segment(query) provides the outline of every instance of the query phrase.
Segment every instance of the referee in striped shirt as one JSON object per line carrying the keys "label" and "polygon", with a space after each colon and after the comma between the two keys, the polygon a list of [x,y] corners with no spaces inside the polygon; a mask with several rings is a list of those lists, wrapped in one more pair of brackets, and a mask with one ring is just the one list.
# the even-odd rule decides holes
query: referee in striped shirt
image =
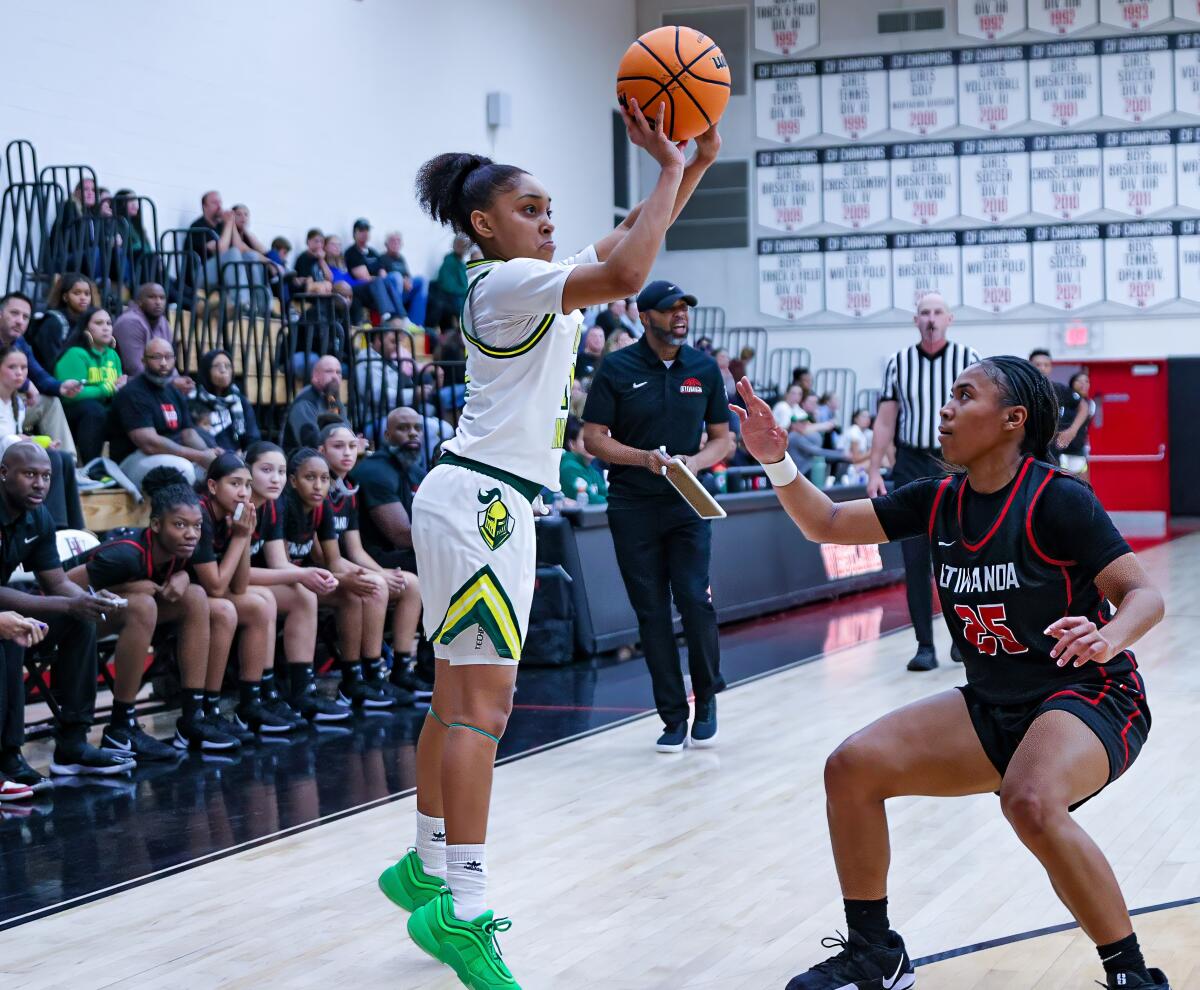
{"label": "referee in striped shirt", "polygon": [[[892,355],[887,364],[874,429],[867,493],[873,498],[886,493],[880,463],[894,440],[898,451],[892,475],[896,487],[921,478],[945,476],[939,443],[939,410],[949,399],[954,380],[968,366],[981,360],[973,349],[947,340],[946,334],[954,318],[941,294],[931,291],[917,301],[914,322],[920,334],[919,342]],[[901,542],[905,566],[908,608],[919,648],[907,667],[911,671],[928,671],[939,665],[933,643],[932,602],[932,566],[929,542],[924,536]]]}

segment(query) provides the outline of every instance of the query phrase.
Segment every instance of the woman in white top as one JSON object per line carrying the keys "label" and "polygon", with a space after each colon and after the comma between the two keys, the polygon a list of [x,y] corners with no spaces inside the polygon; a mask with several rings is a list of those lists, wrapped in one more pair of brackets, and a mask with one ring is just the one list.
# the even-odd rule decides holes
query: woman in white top
{"label": "woman in white top", "polygon": [[786,391],[783,398],[775,404],[772,410],[776,424],[782,429],[791,430],[794,424],[799,424],[807,421],[808,417],[801,404],[805,392],[800,385],[792,384]]}
{"label": "woman in white top", "polygon": [[[444,443],[442,457],[421,484],[412,508],[412,535],[421,581],[424,620],[437,662],[431,710],[421,730],[417,756],[417,848],[380,876],[380,887],[394,902],[412,911],[408,933],[430,955],[478,978],[471,986],[517,988],[491,937],[509,924],[486,910],[486,838],[495,753],[511,712],[517,666],[529,617],[535,569],[534,501],[542,487],[559,489],[559,465],[585,308],[635,294],[646,280],[667,230],[716,156],[719,141],[714,128],[697,140],[697,153],[685,168],[683,148],[664,136],[664,104],[651,125],[634,102],[623,111],[630,141],[649,153],[661,169],[654,190],[617,228],[575,256],[555,264],[550,192],[526,170],[471,154],[441,154],[422,165],[417,178],[418,202],[435,220],[474,240],[483,257],[468,264],[468,287],[461,326],[467,354],[468,397],[454,437]],[[658,471],[668,460],[655,452],[633,451],[628,461]]]}

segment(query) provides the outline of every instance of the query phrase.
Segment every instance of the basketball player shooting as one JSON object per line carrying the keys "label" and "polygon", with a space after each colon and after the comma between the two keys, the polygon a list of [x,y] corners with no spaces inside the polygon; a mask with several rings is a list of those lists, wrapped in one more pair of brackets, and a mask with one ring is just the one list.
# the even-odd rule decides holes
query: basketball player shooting
{"label": "basketball player shooting", "polygon": [[622,111],[630,141],[650,154],[661,170],[653,191],[617,228],[580,253],[555,264],[550,192],[526,170],[471,154],[443,154],[423,164],[417,178],[418,199],[432,218],[473,239],[484,255],[471,265],[461,327],[467,346],[468,397],[455,436],[444,443],[442,457],[422,483],[414,501],[412,526],[425,618],[436,659],[435,687],[417,750],[417,835],[415,848],[379,878],[384,894],[411,913],[408,933],[424,951],[451,967],[471,990],[520,990],[496,946],[495,936],[511,924],[487,909],[485,844],[496,750],[508,721],[534,586],[536,549],[532,503],[543,487],[557,489],[565,426],[583,320],[579,309],[635,294],[646,279],[667,230],[687,202],[720,147],[715,125],[696,139],[696,153],[685,168],[684,143],[673,142],[664,126],[665,103],[651,124],[633,99]]}
{"label": "basketball player shooting", "polygon": [[965,660],[967,686],[933,695],[888,714],[845,740],[828,759],[825,771],[828,821],[849,935],[822,943],[841,951],[789,981],[787,990],[908,990],[917,980],[903,941],[887,920],[887,879],[890,856],[885,800],[903,795],[950,796],[998,792],[1002,811],[1021,841],[1041,861],[1057,894],[1096,946],[1111,990],[1167,990],[1167,977],[1145,965],[1119,885],[1105,856],[1069,813],[1123,774],[1136,759],[1151,726],[1145,686],[1129,647],[1163,619],[1164,601],[1088,486],[1055,468],[1051,449],[1059,407],[1048,380],[1021,357],[992,357],[961,372],[940,415],[940,443],[945,459],[959,469],[947,478],[916,481],[881,497],[836,504],[798,473],[769,408],[744,377],[737,387],[747,409],[734,406],[748,451],[763,464],[782,506],[810,541],[861,546],[928,534],[943,616]]}

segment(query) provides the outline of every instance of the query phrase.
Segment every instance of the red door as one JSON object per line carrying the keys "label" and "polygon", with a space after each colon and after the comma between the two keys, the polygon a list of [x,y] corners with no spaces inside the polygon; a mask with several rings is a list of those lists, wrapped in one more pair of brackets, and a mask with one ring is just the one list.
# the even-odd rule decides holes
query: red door
{"label": "red door", "polygon": [[1166,362],[1161,360],[1101,360],[1088,363],[1092,397],[1096,403],[1096,414],[1089,428],[1090,454],[1090,479],[1095,491],[1123,534],[1137,536],[1164,535],[1169,507],[1169,472],[1167,455],[1168,419]]}

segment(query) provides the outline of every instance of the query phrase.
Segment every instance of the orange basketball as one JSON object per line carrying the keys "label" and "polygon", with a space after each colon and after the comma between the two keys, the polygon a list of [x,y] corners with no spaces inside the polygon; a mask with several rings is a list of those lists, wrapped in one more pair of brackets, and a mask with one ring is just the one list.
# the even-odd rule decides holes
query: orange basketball
{"label": "orange basketball", "polygon": [[725,57],[713,40],[699,31],[681,26],[664,26],[643,34],[627,51],[620,62],[617,84],[618,102],[626,107],[630,98],[636,99],[647,119],[653,122],[660,102],[666,102],[665,125],[667,133],[674,141],[683,141],[699,135],[720,119],[727,105],[731,90],[730,73]]}

